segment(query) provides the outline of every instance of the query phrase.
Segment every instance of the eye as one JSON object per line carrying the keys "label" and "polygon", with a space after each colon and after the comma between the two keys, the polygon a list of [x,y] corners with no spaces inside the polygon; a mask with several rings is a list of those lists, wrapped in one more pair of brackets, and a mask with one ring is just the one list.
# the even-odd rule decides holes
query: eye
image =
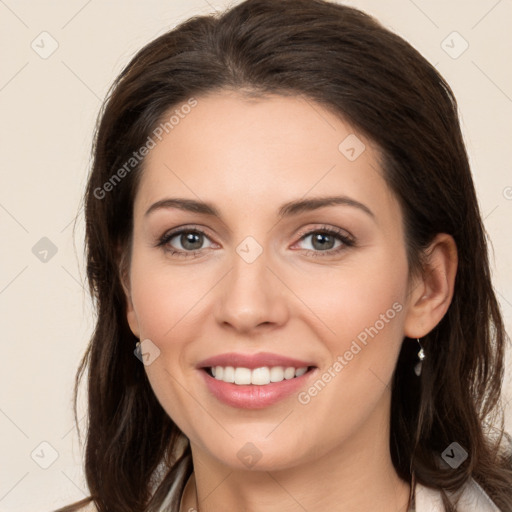
{"label": "eye", "polygon": [[[212,247],[213,244],[204,232],[197,228],[191,229],[192,228],[176,230],[167,233],[162,236],[157,245],[163,247],[165,251],[171,254],[186,257],[193,256],[205,248]],[[210,244],[204,247],[205,242]]]}
{"label": "eye", "polygon": [[302,235],[299,241],[305,242],[306,247],[305,248],[308,254],[316,256],[330,255],[335,254],[351,246],[355,245],[355,240],[345,232],[331,227],[323,227],[319,229],[312,230]]}

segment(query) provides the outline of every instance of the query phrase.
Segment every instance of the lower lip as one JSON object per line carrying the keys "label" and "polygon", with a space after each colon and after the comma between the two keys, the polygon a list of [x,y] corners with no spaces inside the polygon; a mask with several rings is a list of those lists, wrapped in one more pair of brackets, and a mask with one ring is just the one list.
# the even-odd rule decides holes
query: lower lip
{"label": "lower lip", "polygon": [[218,380],[211,376],[203,369],[199,370],[201,373],[210,392],[220,401],[230,406],[245,409],[260,409],[274,404],[296,392],[304,385],[311,375],[315,373],[316,368],[313,368],[301,376],[291,379],[265,385],[238,385]]}

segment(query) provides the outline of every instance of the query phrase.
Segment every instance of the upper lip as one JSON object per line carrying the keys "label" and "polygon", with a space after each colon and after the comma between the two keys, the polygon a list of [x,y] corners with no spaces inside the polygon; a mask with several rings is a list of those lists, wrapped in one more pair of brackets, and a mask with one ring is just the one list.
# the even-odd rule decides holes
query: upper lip
{"label": "upper lip", "polygon": [[199,368],[207,368],[219,366],[224,367],[230,366],[233,367],[242,367],[252,369],[263,367],[271,367],[276,366],[300,368],[305,367],[314,366],[313,363],[277,354],[264,352],[253,354],[229,353],[216,355],[200,362],[197,366]]}

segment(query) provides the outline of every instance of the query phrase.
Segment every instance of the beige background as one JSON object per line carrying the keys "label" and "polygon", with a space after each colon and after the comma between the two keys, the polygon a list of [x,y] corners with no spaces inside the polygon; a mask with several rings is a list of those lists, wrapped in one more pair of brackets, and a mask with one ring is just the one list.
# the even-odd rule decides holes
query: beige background
{"label": "beige background", "polygon": [[[229,2],[220,0],[162,0],[144,1],[60,0],[49,3],[24,0],[0,0],[0,42],[3,48],[0,73],[1,145],[0,224],[1,228],[0,303],[3,336],[0,375],[0,511],[50,510],[87,494],[81,470],[81,453],[73,423],[71,404],[74,373],[93,326],[92,308],[83,284],[83,216],[79,213],[74,243],[72,221],[77,214],[88,167],[89,150],[96,114],[110,84],[136,50],[180,21],[192,15],[224,8]],[[512,330],[512,279],[510,225],[512,214],[511,136],[512,98],[511,36],[512,2],[505,0],[391,0],[353,0],[347,3],[366,10],[412,43],[446,77],[458,97],[465,135],[486,226],[494,247],[494,280],[505,317],[509,334]],[[506,402],[508,429],[512,431],[512,394],[509,362]]]}

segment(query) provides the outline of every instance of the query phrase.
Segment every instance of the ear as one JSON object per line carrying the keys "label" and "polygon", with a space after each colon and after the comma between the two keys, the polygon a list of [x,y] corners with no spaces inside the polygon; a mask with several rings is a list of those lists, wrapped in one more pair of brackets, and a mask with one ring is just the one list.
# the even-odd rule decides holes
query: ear
{"label": "ear", "polygon": [[433,240],[425,252],[425,263],[420,275],[415,278],[410,286],[404,329],[405,336],[413,339],[422,337],[429,333],[441,320],[447,311],[452,300],[458,263],[457,248],[454,240],[449,234],[439,233]]}
{"label": "ear", "polygon": [[140,330],[138,320],[134,308],[132,300],[130,280],[129,271],[130,267],[129,258],[127,254],[127,250],[122,251],[121,249],[118,250],[119,258],[119,276],[126,300],[126,309],[127,321],[131,331],[136,337],[140,339]]}

